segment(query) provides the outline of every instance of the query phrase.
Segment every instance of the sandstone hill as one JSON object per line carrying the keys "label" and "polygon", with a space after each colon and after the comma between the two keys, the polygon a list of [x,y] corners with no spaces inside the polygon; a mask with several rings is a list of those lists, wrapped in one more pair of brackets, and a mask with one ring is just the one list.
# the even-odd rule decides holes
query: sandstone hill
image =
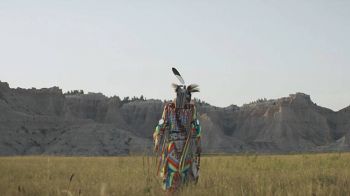
{"label": "sandstone hill", "polygon": [[[107,97],[99,93],[77,94],[65,94],[57,87],[41,89],[14,89],[4,82],[0,82],[0,155],[34,155],[41,154],[64,155],[119,155],[137,153],[148,153],[152,147],[152,132],[161,115],[164,103],[159,100],[122,100],[117,96]],[[225,108],[221,108],[197,102],[203,133],[203,151],[209,153],[260,152],[292,152],[315,151],[339,151],[350,150],[350,106],[337,112],[318,106],[310,100],[310,96],[302,93],[297,93],[284,98],[273,100],[262,100],[240,107],[233,105]]]}

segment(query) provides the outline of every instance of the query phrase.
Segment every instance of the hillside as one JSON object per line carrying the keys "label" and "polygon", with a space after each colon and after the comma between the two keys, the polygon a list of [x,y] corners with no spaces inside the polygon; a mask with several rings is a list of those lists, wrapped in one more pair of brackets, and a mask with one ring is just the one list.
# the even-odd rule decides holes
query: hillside
{"label": "hillside", "polygon": [[[14,89],[4,82],[0,82],[0,155],[26,155],[39,154],[74,155],[116,155],[147,152],[151,149],[152,143],[151,137],[153,130],[161,115],[163,102],[159,100],[122,100],[117,96],[107,97],[100,93],[78,94],[63,94],[62,90],[56,87],[41,89]],[[209,153],[252,152],[280,152],[313,151],[350,150],[350,106],[337,112],[319,106],[312,102],[310,96],[302,93],[297,93],[286,97],[274,100],[262,100],[239,107],[234,105],[224,108],[220,108],[206,104],[197,104],[203,131],[203,151]]]}

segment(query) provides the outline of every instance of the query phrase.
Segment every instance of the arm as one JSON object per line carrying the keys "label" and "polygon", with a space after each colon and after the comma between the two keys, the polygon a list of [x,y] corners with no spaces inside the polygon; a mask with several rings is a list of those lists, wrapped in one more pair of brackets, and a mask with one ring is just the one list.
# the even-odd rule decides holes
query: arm
{"label": "arm", "polygon": [[163,110],[162,117],[159,121],[157,126],[156,126],[155,130],[153,134],[154,147],[154,151],[157,152],[159,148],[161,138],[164,133],[165,127],[166,127],[167,117],[167,110],[168,106],[166,105],[165,105]]}
{"label": "arm", "polygon": [[197,152],[195,153],[200,154],[201,152],[201,127],[199,122],[198,115],[196,108],[197,107],[194,107],[193,116],[193,120],[192,129],[194,132],[193,134],[195,138],[195,145],[197,148]]}

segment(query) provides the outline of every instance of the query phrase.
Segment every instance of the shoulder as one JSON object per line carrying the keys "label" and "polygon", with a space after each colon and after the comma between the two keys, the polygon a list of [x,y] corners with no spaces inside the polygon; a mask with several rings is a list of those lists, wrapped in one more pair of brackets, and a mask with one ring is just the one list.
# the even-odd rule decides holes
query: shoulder
{"label": "shoulder", "polygon": [[192,100],[188,105],[188,109],[189,108],[193,110],[197,109],[196,108],[195,104]]}
{"label": "shoulder", "polygon": [[175,108],[175,104],[172,102],[166,102],[164,105],[164,106],[165,109],[170,108],[168,109],[172,108]]}

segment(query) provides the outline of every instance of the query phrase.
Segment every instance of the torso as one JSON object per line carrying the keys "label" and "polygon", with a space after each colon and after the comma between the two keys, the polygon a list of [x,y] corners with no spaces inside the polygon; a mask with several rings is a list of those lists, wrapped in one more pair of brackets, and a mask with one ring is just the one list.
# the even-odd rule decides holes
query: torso
{"label": "torso", "polygon": [[194,104],[187,104],[184,109],[176,109],[174,103],[170,103],[166,105],[166,117],[167,123],[169,127],[168,132],[169,130],[169,141],[173,141],[175,143],[176,151],[180,152],[182,149],[184,143],[187,138],[187,136],[191,129],[191,124],[193,116],[194,108]]}

